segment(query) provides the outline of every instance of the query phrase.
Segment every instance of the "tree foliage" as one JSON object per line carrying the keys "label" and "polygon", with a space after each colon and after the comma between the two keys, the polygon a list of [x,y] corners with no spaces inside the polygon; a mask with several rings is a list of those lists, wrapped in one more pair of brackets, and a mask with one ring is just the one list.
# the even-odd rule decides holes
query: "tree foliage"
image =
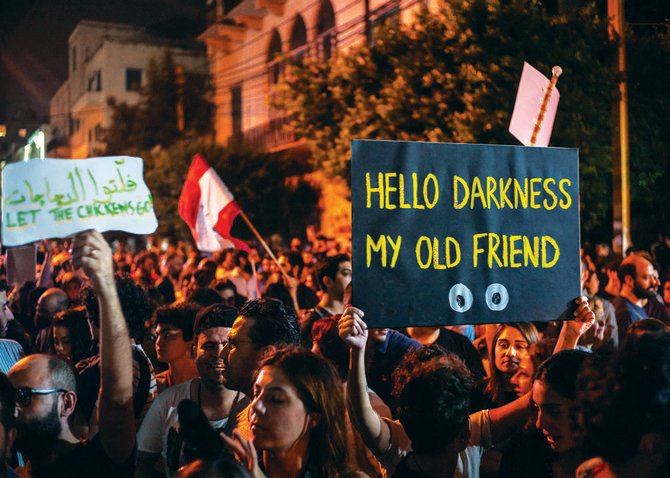
{"label": "tree foliage", "polygon": [[627,44],[629,105],[631,207],[634,236],[632,241],[639,246],[645,246],[653,242],[659,232],[670,235],[670,209],[668,205],[670,197],[670,139],[667,134],[670,129],[670,99],[667,93],[668,84],[670,84],[670,36],[667,32],[629,32]]}
{"label": "tree foliage", "polygon": [[[207,91],[205,78],[188,73],[184,75],[183,91],[180,96],[174,62],[167,51],[159,61],[153,60],[148,67],[146,87],[142,90],[140,102],[132,107],[124,103],[114,105],[113,125],[107,132],[107,154],[127,154],[143,158],[145,179],[153,195],[158,224],[157,234],[189,240],[192,235],[178,213],[178,201],[192,157],[198,153],[203,155],[229,188],[242,208],[262,234],[278,233],[287,234],[303,230],[305,226],[303,219],[313,212],[318,199],[312,189],[303,181],[286,182],[287,178],[307,173],[307,164],[297,160],[255,151],[243,144],[233,144],[225,149],[214,144],[208,134],[211,129],[211,105],[205,100]],[[177,129],[177,100],[183,97],[185,132]],[[241,220],[237,220],[233,230],[236,237],[251,238],[252,234]]]}
{"label": "tree foliage", "polygon": [[552,146],[579,147],[580,153],[582,224],[585,231],[595,230],[610,215],[611,179],[609,175],[611,148],[610,109],[616,94],[617,78],[613,71],[615,45],[608,39],[606,19],[599,18],[594,8],[576,10],[567,15],[548,15],[537,1],[445,0],[435,11],[421,10],[413,23],[388,26],[375,32],[375,43],[356,46],[333,61],[309,58],[292,63],[280,88],[277,105],[293,115],[296,133],[310,142],[315,165],[334,175],[348,177],[351,140],[355,138],[505,144],[517,141],[507,132],[523,62],[527,61],[548,75],[553,65],[561,65],[564,73],[559,82],[561,101],[552,139]]}

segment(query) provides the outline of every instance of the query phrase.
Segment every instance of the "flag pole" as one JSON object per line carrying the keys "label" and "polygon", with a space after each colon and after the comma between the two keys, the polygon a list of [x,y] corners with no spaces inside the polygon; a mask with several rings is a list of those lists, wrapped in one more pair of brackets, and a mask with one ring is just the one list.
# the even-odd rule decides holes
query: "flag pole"
{"label": "flag pole", "polygon": [[540,132],[544,118],[550,99],[559,77],[562,73],[562,69],[559,65],[552,68],[552,77],[543,98],[541,105],[530,141],[530,146],[535,146],[539,132]]}
{"label": "flag pole", "polygon": [[285,279],[290,283],[291,278],[287,274],[279,263],[276,257],[268,245],[257,230],[253,225],[247,216],[240,207],[239,214],[243,219],[252,232],[261,243],[266,251],[270,256],[273,261],[277,266],[279,270]]}

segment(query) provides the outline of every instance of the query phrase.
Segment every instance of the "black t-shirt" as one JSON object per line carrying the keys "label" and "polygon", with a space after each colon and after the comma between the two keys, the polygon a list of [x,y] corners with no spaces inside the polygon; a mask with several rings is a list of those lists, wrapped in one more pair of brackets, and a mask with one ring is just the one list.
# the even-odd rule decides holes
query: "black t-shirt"
{"label": "black t-shirt", "polygon": [[136,448],[124,463],[118,464],[111,460],[105,451],[97,434],[89,441],[83,442],[67,454],[59,458],[56,462],[37,468],[32,468],[32,476],[37,478],[132,478],[134,474],[136,454]]}

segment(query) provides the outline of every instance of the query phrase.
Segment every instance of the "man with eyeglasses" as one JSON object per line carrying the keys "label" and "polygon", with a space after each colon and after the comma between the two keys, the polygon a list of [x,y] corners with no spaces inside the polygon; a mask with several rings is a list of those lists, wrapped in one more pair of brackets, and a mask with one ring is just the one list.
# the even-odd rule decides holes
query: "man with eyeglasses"
{"label": "man with eyeglasses", "polygon": [[77,401],[75,372],[68,364],[55,356],[36,354],[22,359],[9,371],[9,378],[16,392],[16,424],[17,432],[16,449],[24,454],[29,461],[29,476],[37,478],[84,477],[132,477],[134,465],[135,431],[132,403],[132,361],[127,326],[122,314],[114,280],[111,251],[104,237],[98,231],[90,231],[76,236],[73,246],[73,259],[76,267],[81,267],[89,278],[99,298],[101,325],[101,385],[99,401],[99,433],[90,440],[82,442],[71,432],[70,423]]}
{"label": "man with eyeglasses", "polygon": [[158,396],[149,410],[138,432],[138,460],[136,477],[149,477],[156,476],[156,467],[163,470],[168,477],[173,475],[177,469],[185,464],[181,455],[183,442],[183,438],[180,432],[177,407],[182,400],[189,399],[197,403],[203,411],[213,429],[222,430],[228,421],[231,411],[249,403],[244,394],[226,388],[223,374],[224,358],[229,349],[228,339],[232,324],[237,315],[237,309],[221,304],[214,304],[199,311],[196,317],[193,331],[195,363],[200,377],[170,387]]}
{"label": "man with eyeglasses", "polygon": [[[261,361],[282,346],[299,344],[299,332],[297,319],[292,310],[277,299],[262,298],[248,302],[241,308],[228,337],[227,347],[223,355],[223,379],[226,387],[244,393],[248,398],[253,396],[254,377]],[[231,413],[231,417],[223,432],[230,436],[235,428],[245,437],[251,436],[248,420],[248,405],[241,402]]]}

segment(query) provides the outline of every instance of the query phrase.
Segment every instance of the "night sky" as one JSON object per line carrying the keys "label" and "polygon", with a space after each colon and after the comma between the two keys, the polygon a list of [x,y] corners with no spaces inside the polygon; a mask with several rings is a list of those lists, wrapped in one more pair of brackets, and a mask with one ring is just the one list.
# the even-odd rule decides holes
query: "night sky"
{"label": "night sky", "polygon": [[[144,26],[151,32],[167,36],[199,35],[205,28],[205,0],[0,0],[0,122],[10,119],[20,112],[33,111],[38,119],[47,118],[49,100],[66,78],[67,72],[67,39],[78,22],[83,19],[118,22]],[[626,5],[626,14],[628,22],[667,22],[670,15],[670,0],[627,0]],[[595,0],[601,4],[607,0]]]}
{"label": "night sky", "polygon": [[48,118],[49,100],[67,77],[67,40],[77,23],[82,19],[125,23],[147,27],[149,32],[172,37],[189,35],[194,36],[204,31],[205,0],[0,0],[0,122],[33,112],[38,120]]}

